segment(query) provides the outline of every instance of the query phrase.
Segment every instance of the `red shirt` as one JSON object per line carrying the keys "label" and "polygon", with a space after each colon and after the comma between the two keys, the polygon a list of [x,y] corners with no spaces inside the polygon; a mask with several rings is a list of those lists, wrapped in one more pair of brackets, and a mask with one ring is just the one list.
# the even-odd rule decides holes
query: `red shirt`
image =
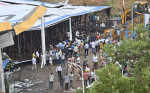
{"label": "red shirt", "polygon": [[88,72],[84,72],[84,80],[88,80],[89,73]]}

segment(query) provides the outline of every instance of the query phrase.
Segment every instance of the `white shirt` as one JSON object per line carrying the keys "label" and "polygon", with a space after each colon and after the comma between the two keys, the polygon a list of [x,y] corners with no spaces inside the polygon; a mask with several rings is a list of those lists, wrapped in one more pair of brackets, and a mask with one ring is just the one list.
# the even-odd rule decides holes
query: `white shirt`
{"label": "white shirt", "polygon": [[54,75],[49,75],[49,81],[52,82],[54,81]]}
{"label": "white shirt", "polygon": [[109,41],[109,39],[106,39],[105,42],[108,43]]}
{"label": "white shirt", "polygon": [[91,78],[95,78],[95,73],[93,72],[91,72]]}
{"label": "white shirt", "polygon": [[77,58],[77,63],[80,63],[80,57]]}
{"label": "white shirt", "polygon": [[95,48],[96,43],[94,42],[92,42],[92,48]]}
{"label": "white shirt", "polygon": [[76,45],[74,48],[74,52],[77,52],[78,51],[78,47]]}
{"label": "white shirt", "polygon": [[63,54],[62,57],[62,59],[65,59],[65,54]]}
{"label": "white shirt", "polygon": [[78,46],[80,46],[80,44],[81,40],[77,40]]}
{"label": "white shirt", "polygon": [[49,63],[52,63],[52,57],[49,57]]}
{"label": "white shirt", "polygon": [[52,51],[50,49],[49,53],[50,57],[52,55]]}
{"label": "white shirt", "polygon": [[56,72],[61,71],[62,71],[62,67],[61,66],[57,66],[56,68]]}
{"label": "white shirt", "polygon": [[39,57],[39,54],[37,50],[36,52],[36,56]]}
{"label": "white shirt", "polygon": [[87,49],[89,48],[89,44],[85,44],[84,48]]}
{"label": "white shirt", "polygon": [[32,60],[32,64],[36,64],[36,60],[33,56]]}
{"label": "white shirt", "polygon": [[98,62],[98,60],[97,56],[94,56],[93,54],[93,60],[94,62]]}
{"label": "white shirt", "polygon": [[96,42],[95,40],[95,44],[97,47],[99,43],[98,39]]}

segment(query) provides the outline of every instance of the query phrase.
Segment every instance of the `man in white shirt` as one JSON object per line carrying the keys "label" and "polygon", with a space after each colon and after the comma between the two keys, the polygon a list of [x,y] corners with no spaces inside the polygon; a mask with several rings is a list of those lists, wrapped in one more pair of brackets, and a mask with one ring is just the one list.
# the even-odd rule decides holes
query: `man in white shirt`
{"label": "man in white shirt", "polygon": [[65,65],[65,53],[63,53],[62,56],[62,65],[66,66]]}
{"label": "man in white shirt", "polygon": [[92,47],[92,53],[96,52],[95,51],[95,49],[96,43],[94,41],[91,43]]}
{"label": "man in white shirt", "polygon": [[58,66],[56,67],[56,71],[58,74],[59,79],[61,76],[62,68],[59,63]]}
{"label": "man in white shirt", "polygon": [[77,55],[78,49],[77,44],[74,48],[74,55]]}
{"label": "man in white shirt", "polygon": [[85,47],[85,51],[84,55],[86,56],[87,55],[88,57],[88,52],[89,44],[87,44],[89,43],[85,44],[84,49]]}
{"label": "man in white shirt", "polygon": [[95,44],[96,48],[96,52],[99,52],[99,47],[98,49],[99,45],[99,41],[97,39],[95,42],[96,46]]}
{"label": "man in white shirt", "polygon": [[93,69],[92,68],[91,75],[91,82],[92,84],[95,80],[95,73]]}
{"label": "man in white shirt", "polygon": [[77,57],[77,64],[80,65],[80,58],[78,54]]}
{"label": "man in white shirt", "polygon": [[33,70],[37,69],[36,64],[36,58],[34,56],[32,59],[32,70]]}
{"label": "man in white shirt", "polygon": [[40,52],[36,51],[36,59],[38,64],[40,60],[39,57],[39,53]]}
{"label": "man in white shirt", "polygon": [[93,65],[94,67],[92,68],[97,69],[98,63],[98,58],[96,54],[97,53],[94,53],[93,58]]}
{"label": "man in white shirt", "polygon": [[50,66],[49,68],[51,71],[52,65],[52,58],[53,57],[49,56],[49,62]]}

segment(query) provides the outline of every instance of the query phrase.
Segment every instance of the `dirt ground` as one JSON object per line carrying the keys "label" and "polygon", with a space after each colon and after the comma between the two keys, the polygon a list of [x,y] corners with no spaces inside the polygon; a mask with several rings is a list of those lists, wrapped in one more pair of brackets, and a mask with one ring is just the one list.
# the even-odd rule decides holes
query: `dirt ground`
{"label": "dirt ground", "polygon": [[[31,64],[23,65],[21,66],[23,66],[23,70],[21,72],[20,77],[21,81],[23,81],[25,79],[29,79],[34,82],[38,81],[42,81],[44,83],[41,83],[32,87],[28,88],[29,89],[33,89],[30,91],[25,90],[24,92],[21,93],[74,93],[74,91],[72,91],[72,89],[67,90],[67,92],[64,88],[62,92],[60,89],[60,86],[58,80],[58,76],[56,72],[56,66],[53,66],[51,71],[50,69],[49,71],[49,66],[48,64],[43,68],[41,70],[40,66],[40,62],[38,65],[38,69],[34,71],[30,70],[32,69],[32,65]],[[54,80],[54,86],[53,90],[50,90],[49,87],[48,77],[51,72],[55,73],[54,74],[55,79]],[[90,69],[91,69],[93,65],[92,60],[93,53],[91,53],[91,47],[89,50],[89,55],[87,56],[89,67],[90,65]],[[82,87],[82,82],[81,80],[77,81],[74,77],[74,88],[76,91],[78,87]],[[15,80],[18,80],[19,76],[19,74],[20,72],[15,72],[14,74]],[[64,76],[67,70],[66,71],[67,66],[64,66],[63,68],[62,75]],[[83,60],[84,56],[82,55],[80,56],[81,62],[80,66],[81,65],[83,64]]]}

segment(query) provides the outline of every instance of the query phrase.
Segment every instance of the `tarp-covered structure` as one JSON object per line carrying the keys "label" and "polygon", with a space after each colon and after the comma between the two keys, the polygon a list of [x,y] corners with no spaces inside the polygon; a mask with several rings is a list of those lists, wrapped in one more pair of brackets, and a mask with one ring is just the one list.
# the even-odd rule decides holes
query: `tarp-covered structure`
{"label": "tarp-covered structure", "polygon": [[[8,21],[10,22],[13,29],[12,28],[12,33],[15,29],[14,28],[21,23],[27,20],[27,18],[33,13],[31,13],[33,9],[34,9],[38,6],[41,5],[45,6],[47,11],[46,12],[44,15],[45,22],[44,24],[46,29],[48,29],[50,27],[54,26],[63,22],[66,21],[71,18],[80,16],[91,13],[106,10],[108,10],[112,7],[108,6],[82,6],[64,5],[58,4],[44,3],[39,1],[23,0],[0,0],[0,23]],[[25,33],[19,34],[18,36],[14,36],[14,46],[10,47],[9,47],[6,49],[5,49],[7,53],[12,59],[19,58],[19,60],[30,60],[25,57],[27,57],[31,59],[31,55],[36,47],[37,48],[40,50],[41,44],[40,34],[41,24],[41,20],[39,19],[31,28],[27,29]],[[54,27],[54,29],[50,29],[49,31],[46,31],[46,37],[51,34],[50,39],[54,38],[55,39],[59,37],[60,39],[64,36],[66,35],[62,34],[66,32],[61,33],[61,29],[60,31],[59,27]],[[57,30],[59,29],[61,34],[58,36]],[[62,26],[64,27],[70,24],[67,23],[68,24],[64,25]],[[51,31],[54,30],[56,31]],[[52,37],[53,36],[55,37]],[[16,52],[17,51],[19,52]]]}
{"label": "tarp-covered structure", "polygon": [[[45,7],[46,5],[47,10],[45,14],[45,27],[48,27],[62,21],[74,16],[85,15],[83,14],[91,13],[97,11],[99,11],[110,8],[109,6],[77,6],[67,5],[65,6],[57,4],[44,3]],[[43,3],[39,1],[21,0],[1,0],[0,3],[0,23],[6,21],[10,21],[12,25],[16,25],[20,22],[24,21],[25,20],[27,15],[30,15],[31,10],[32,10],[37,6]],[[34,24],[35,25],[28,30],[39,30],[41,25],[41,21],[39,20]]]}

